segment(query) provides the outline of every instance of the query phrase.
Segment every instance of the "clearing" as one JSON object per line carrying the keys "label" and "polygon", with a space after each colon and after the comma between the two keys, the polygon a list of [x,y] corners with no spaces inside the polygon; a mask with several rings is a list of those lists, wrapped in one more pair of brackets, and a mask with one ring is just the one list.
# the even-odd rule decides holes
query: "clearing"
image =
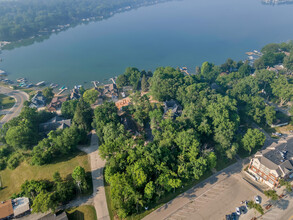
{"label": "clearing", "polygon": [[67,178],[65,177],[70,176],[76,166],[80,166],[84,167],[86,172],[90,171],[90,164],[88,161],[88,155],[82,152],[78,151],[79,152],[73,152],[70,156],[70,158],[67,157],[59,158],[54,163],[41,166],[32,166],[25,162],[21,163],[16,169],[12,170],[8,168],[2,171],[0,171],[0,175],[3,189],[0,192],[0,201],[8,199],[14,193],[19,193],[21,185],[27,180],[33,180],[31,179],[38,180],[43,179],[52,180],[53,173],[57,171],[61,173],[62,178]]}

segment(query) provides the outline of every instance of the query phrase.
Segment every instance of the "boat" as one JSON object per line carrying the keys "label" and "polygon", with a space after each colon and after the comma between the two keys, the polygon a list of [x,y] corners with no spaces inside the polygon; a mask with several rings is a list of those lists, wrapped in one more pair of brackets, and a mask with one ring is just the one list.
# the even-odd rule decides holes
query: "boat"
{"label": "boat", "polygon": [[41,82],[36,83],[36,86],[44,86],[45,85],[45,81],[41,81]]}
{"label": "boat", "polygon": [[64,90],[68,88],[65,86],[62,87],[58,90]]}
{"label": "boat", "polygon": [[58,87],[58,84],[52,83],[50,85],[51,88],[55,88]]}
{"label": "boat", "polygon": [[27,79],[25,78],[19,78],[18,77],[17,82],[21,82],[19,83],[23,82],[27,82]]}

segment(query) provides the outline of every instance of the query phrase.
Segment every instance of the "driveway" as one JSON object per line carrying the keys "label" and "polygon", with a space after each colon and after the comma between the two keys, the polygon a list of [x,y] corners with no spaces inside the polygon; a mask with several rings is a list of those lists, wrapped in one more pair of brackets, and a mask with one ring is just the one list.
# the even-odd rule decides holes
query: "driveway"
{"label": "driveway", "polygon": [[28,100],[29,99],[29,95],[26,93],[22,91],[17,90],[13,90],[9,88],[1,86],[0,87],[0,93],[14,98],[16,102],[15,103],[13,107],[8,111],[7,111],[5,116],[4,116],[0,122],[0,128],[1,128],[3,124],[4,124],[13,118],[18,116],[20,113],[22,109],[24,102]]}
{"label": "driveway", "polygon": [[105,166],[105,161],[101,159],[101,158],[98,153],[98,138],[94,130],[92,132],[91,139],[91,143],[90,147],[84,147],[80,148],[80,149],[88,154],[90,159],[92,177],[93,185],[93,201],[95,209],[96,209],[97,217],[100,220],[110,220],[105,192],[103,174],[103,170]]}

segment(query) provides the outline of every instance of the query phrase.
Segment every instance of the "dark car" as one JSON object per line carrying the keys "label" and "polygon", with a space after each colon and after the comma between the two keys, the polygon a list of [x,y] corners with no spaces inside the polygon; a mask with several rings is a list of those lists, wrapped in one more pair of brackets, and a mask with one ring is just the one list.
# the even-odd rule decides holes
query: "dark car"
{"label": "dark car", "polygon": [[238,217],[236,213],[234,211],[231,216],[232,218],[232,220],[237,220],[237,216]]}
{"label": "dark car", "polygon": [[232,219],[231,215],[226,215],[226,220],[232,220]]}

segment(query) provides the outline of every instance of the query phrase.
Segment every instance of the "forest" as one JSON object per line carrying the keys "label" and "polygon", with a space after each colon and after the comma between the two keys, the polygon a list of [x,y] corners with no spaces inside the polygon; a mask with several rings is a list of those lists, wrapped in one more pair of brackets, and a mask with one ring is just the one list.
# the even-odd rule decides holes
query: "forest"
{"label": "forest", "polygon": [[82,19],[94,18],[94,20],[107,18],[115,14],[132,8],[136,8],[145,5],[154,4],[158,1],[148,0],[98,0],[100,1],[88,0],[81,1],[73,0],[51,0],[47,1],[43,0],[26,0],[22,1],[0,1],[0,41],[9,41],[11,42],[49,33],[54,29],[58,29],[58,25],[76,24],[81,23]]}

